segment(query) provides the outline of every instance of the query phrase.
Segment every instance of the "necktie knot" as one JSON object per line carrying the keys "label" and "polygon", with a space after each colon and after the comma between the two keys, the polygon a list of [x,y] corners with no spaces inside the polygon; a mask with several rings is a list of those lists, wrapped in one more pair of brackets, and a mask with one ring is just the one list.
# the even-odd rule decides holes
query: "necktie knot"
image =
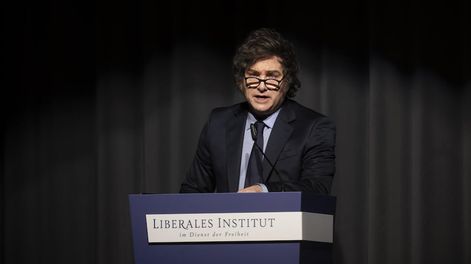
{"label": "necktie knot", "polygon": [[255,135],[256,133],[257,142],[260,137],[263,137],[263,130],[265,126],[265,124],[261,121],[256,121],[254,125],[255,125],[256,131]]}

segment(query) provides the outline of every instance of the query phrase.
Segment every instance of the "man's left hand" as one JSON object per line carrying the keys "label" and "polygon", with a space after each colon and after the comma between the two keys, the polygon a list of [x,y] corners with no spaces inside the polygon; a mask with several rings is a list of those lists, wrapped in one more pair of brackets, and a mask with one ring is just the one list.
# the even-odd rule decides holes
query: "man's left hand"
{"label": "man's left hand", "polygon": [[261,192],[263,191],[260,185],[253,185],[248,187],[247,187],[238,191],[238,192],[242,193],[257,192]]}

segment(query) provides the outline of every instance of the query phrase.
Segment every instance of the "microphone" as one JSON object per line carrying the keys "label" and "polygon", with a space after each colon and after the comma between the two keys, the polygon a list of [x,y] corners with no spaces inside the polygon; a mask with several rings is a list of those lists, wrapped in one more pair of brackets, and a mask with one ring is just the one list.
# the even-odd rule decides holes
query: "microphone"
{"label": "microphone", "polygon": [[276,164],[274,165],[265,154],[262,148],[258,145],[256,140],[257,132],[257,128],[256,128],[254,123],[250,124],[251,135],[254,142],[254,144],[260,152],[261,152],[263,156],[267,161],[271,167],[270,173],[269,173],[267,178],[264,183],[265,184],[268,182],[274,170],[277,175],[280,181],[281,185],[281,191],[284,192],[284,183],[280,175],[275,166]]}

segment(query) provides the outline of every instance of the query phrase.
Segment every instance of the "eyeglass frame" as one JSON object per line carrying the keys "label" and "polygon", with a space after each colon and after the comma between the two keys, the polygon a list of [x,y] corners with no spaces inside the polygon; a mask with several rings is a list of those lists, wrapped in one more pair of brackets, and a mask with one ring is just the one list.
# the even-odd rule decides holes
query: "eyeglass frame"
{"label": "eyeglass frame", "polygon": [[[244,80],[246,88],[251,89],[257,89],[263,81],[267,90],[274,91],[279,91],[281,88],[281,82],[285,79],[286,75],[279,80],[275,79],[263,79],[254,76],[244,77]],[[246,80],[250,78],[253,78],[258,80],[258,85],[254,87],[249,87]],[[278,83],[276,86],[278,87],[274,89],[268,87],[266,83],[267,80],[277,81]]]}

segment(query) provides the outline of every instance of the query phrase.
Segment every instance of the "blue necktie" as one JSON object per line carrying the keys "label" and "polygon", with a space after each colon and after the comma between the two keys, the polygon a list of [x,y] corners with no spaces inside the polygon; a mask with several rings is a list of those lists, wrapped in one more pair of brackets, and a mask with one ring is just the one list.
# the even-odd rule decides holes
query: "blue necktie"
{"label": "blue necktie", "polygon": [[[247,187],[259,183],[263,182],[262,174],[263,175],[262,161],[263,155],[260,150],[263,149],[263,131],[265,124],[258,120],[255,124],[255,131],[252,130],[251,133],[256,132],[256,139],[252,148],[250,157],[247,169],[245,183],[245,187]],[[260,148],[258,148],[255,144],[257,144]]]}

